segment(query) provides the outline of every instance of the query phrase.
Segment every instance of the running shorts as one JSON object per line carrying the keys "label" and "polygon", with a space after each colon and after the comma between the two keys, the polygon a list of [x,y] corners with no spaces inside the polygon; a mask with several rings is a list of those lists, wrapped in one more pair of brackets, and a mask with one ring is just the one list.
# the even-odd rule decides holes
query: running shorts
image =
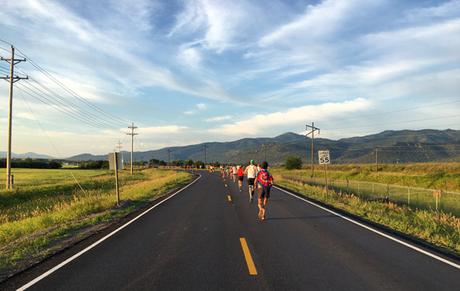
{"label": "running shorts", "polygon": [[244,177],[245,176],[238,176],[238,180],[241,181],[243,181]]}
{"label": "running shorts", "polygon": [[248,178],[248,185],[254,185],[255,178]]}
{"label": "running shorts", "polygon": [[271,186],[266,187],[259,185],[257,191],[258,191],[259,199],[263,199],[267,198],[267,200],[270,196],[270,192]]}

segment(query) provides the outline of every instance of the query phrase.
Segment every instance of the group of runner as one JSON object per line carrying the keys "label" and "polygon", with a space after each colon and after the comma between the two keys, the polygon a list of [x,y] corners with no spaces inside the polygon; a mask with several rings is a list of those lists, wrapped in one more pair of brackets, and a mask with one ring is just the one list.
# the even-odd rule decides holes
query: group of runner
{"label": "group of runner", "polygon": [[256,165],[252,159],[246,167],[240,165],[234,166],[221,167],[221,173],[223,178],[227,177],[231,177],[234,182],[238,182],[238,188],[241,193],[243,190],[243,184],[244,178],[246,175],[248,185],[249,201],[251,204],[257,191],[258,197],[258,206],[259,210],[258,217],[261,220],[265,220],[267,206],[271,187],[273,184],[273,177],[268,170],[268,164],[265,160],[261,165]]}

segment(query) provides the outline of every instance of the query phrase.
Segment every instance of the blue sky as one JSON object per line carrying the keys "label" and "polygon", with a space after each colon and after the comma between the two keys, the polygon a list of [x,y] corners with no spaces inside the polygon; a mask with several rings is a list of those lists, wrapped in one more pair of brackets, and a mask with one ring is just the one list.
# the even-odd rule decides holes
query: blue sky
{"label": "blue sky", "polygon": [[[142,150],[207,141],[225,141],[244,137],[273,136],[289,131],[301,133],[307,123],[314,121],[321,129],[321,137],[334,139],[378,132],[387,129],[460,128],[460,1],[339,0],[311,1],[211,1],[206,0],[174,1],[143,0],[75,1],[30,0],[14,1],[0,0],[0,38],[12,43],[38,64],[55,75],[65,85],[111,114],[136,123],[139,127],[136,148]],[[33,151],[61,157],[81,152],[104,153],[112,150],[120,138],[126,150],[129,144],[123,126],[97,129],[84,125],[16,90],[13,152]],[[0,135],[6,136],[7,82],[0,86],[0,126]],[[27,62],[17,65],[21,70],[48,86],[55,86]],[[0,150],[6,149],[6,143],[1,143]]]}

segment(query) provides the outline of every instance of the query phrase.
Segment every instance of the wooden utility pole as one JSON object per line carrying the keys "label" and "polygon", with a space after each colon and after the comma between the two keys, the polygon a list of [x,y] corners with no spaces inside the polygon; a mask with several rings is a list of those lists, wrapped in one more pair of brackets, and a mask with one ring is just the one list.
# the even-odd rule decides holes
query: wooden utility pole
{"label": "wooden utility pole", "polygon": [[208,145],[204,144],[204,163],[206,167],[207,161],[207,146]]}
{"label": "wooden utility pole", "polygon": [[114,160],[114,164],[115,176],[116,196],[117,206],[119,206],[120,202],[119,190],[118,175],[118,152],[114,152],[114,156],[113,154]]}
{"label": "wooden utility pole", "polygon": [[12,143],[12,127],[13,93],[13,84],[18,81],[22,79],[28,79],[28,76],[24,77],[14,76],[14,66],[19,63],[27,60],[25,58],[21,59],[15,59],[14,55],[15,53],[15,48],[11,45],[11,58],[5,58],[1,57],[0,60],[8,62],[10,65],[10,76],[2,76],[0,79],[9,80],[9,103],[8,126],[8,142],[7,146],[6,169],[6,190],[12,190],[11,167],[11,161],[12,155],[11,157],[12,149],[11,151]]}
{"label": "wooden utility pole", "polygon": [[375,162],[376,172],[378,172],[378,149],[376,146],[375,151]]}
{"label": "wooden utility pole", "polygon": [[127,127],[131,130],[131,132],[126,134],[131,136],[131,154],[130,159],[131,157],[130,164],[130,170],[131,176],[133,173],[133,146],[134,136],[139,134],[133,131],[139,127],[134,126],[134,123],[132,123],[132,125]]}
{"label": "wooden utility pole", "polygon": [[313,121],[311,125],[308,125],[307,123],[306,128],[307,131],[306,136],[307,136],[311,134],[311,149],[310,153],[311,169],[311,177],[314,177],[314,135],[316,130],[320,135],[320,129],[314,126],[314,122]]}
{"label": "wooden utility pole", "polygon": [[171,164],[171,154],[172,150],[168,148],[167,150],[168,154],[168,166],[172,165]]}

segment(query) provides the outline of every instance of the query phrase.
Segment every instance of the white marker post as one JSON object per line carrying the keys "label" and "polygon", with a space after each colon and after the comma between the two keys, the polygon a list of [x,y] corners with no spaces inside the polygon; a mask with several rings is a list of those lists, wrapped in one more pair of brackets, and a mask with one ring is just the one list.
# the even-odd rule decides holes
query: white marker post
{"label": "white marker post", "polygon": [[120,204],[119,188],[118,177],[118,171],[120,162],[118,152],[114,152],[114,153],[109,154],[109,159],[108,157],[109,163],[109,168],[110,170],[114,170],[115,174],[115,178],[116,196],[116,202],[118,207]]}
{"label": "white marker post", "polygon": [[327,169],[327,165],[330,164],[330,154],[329,150],[320,150],[322,151],[318,151],[318,157],[319,163],[320,165],[324,165],[325,175],[326,193],[327,196],[328,194],[328,188]]}

